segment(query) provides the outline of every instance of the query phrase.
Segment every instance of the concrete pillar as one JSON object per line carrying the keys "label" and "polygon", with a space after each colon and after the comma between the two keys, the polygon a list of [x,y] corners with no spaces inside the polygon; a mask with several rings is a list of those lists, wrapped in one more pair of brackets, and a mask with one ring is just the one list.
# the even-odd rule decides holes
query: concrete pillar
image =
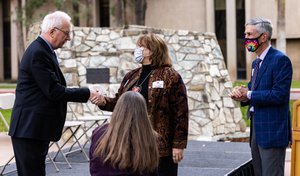
{"label": "concrete pillar", "polygon": [[100,15],[99,4],[99,0],[93,0],[93,26],[95,27],[99,27],[100,25],[100,19],[99,21]]}
{"label": "concrete pillar", "polygon": [[227,0],[226,3],[226,31],[227,39],[226,37],[227,51],[227,66],[231,81],[236,81],[237,77],[237,47],[236,38],[237,40],[236,27],[236,4],[235,0]]}
{"label": "concrete pillar", "polygon": [[16,33],[17,35],[18,31],[17,26],[15,22],[17,19],[17,10],[16,12],[17,6],[17,1],[15,0],[11,0],[11,5],[10,9],[11,13],[11,50],[11,79],[13,80],[17,80],[18,74],[18,62],[19,64],[18,57],[18,48],[19,50],[17,43],[21,40],[22,43],[23,39],[19,39],[18,40]]}
{"label": "concrete pillar", "polygon": [[[245,49],[246,51],[246,79],[249,80],[250,80],[251,74],[251,68],[252,58],[252,54]],[[251,16],[251,8],[252,0],[245,0],[245,20],[246,24],[252,17]]]}
{"label": "concrete pillar", "polygon": [[206,0],[206,30],[207,32],[211,32],[215,33],[215,18],[214,5],[214,1],[212,0]]}
{"label": "concrete pillar", "polygon": [[[4,80],[4,52],[3,47],[4,49],[3,33],[3,13],[0,13],[0,81]],[[0,3],[0,11],[3,12],[3,4],[1,0]]]}
{"label": "concrete pillar", "polygon": [[[23,37],[22,41],[25,45],[26,48],[27,38],[27,31],[25,25],[23,25],[22,28],[23,33]],[[26,0],[22,0],[21,5],[22,3],[22,9],[24,9],[26,8]],[[22,18],[26,20],[27,17],[26,14],[25,10],[23,11],[22,12]]]}

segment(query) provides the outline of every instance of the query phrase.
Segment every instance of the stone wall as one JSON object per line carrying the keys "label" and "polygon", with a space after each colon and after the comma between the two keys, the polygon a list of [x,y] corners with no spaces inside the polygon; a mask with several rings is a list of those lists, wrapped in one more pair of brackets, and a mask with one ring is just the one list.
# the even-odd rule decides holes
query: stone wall
{"label": "stone wall", "polygon": [[[122,28],[91,28],[73,27],[73,33],[72,40],[66,43],[64,47],[57,50],[60,65],[69,86],[91,86],[86,83],[86,73],[88,68],[109,68],[110,72],[109,84],[94,84],[105,94],[112,96],[116,93],[120,83],[126,73],[132,69],[142,66],[134,62],[133,52],[136,47],[136,42],[140,34],[147,32],[152,32],[157,34],[167,42],[173,66],[181,75],[187,88],[189,109],[190,110],[189,123],[189,139],[202,140],[207,138],[212,139],[217,139],[225,136],[229,136],[245,132],[245,123],[238,105],[228,97],[228,92],[231,90],[232,86],[223,58],[223,57],[214,33],[201,33],[194,31],[162,29],[158,29],[141,26],[129,26]],[[30,31],[31,40],[35,38],[38,30],[37,26]]]}

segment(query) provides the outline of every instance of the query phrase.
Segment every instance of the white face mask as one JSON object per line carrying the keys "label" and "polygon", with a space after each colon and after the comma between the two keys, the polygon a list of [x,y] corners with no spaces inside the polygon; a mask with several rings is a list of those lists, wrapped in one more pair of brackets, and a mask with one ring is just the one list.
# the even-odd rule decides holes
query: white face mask
{"label": "white face mask", "polygon": [[142,47],[137,47],[134,52],[135,60],[136,62],[141,63],[142,62],[144,58],[143,53],[144,48]]}

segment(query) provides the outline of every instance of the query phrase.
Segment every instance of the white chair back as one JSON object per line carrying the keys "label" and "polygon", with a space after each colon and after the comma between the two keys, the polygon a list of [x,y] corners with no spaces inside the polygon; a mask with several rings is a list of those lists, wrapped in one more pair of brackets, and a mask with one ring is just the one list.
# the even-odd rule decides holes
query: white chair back
{"label": "white chair back", "polygon": [[12,109],[14,104],[15,96],[15,94],[13,93],[2,93],[4,94],[0,94],[0,109]]}

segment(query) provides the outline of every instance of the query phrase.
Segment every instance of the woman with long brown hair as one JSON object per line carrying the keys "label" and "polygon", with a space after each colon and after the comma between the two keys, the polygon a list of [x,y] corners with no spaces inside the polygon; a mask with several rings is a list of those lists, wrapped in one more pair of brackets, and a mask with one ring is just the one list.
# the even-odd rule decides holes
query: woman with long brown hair
{"label": "woman with long brown hair", "polygon": [[92,176],[126,175],[157,175],[156,172],[159,160],[159,156],[156,132],[152,128],[147,112],[146,102],[141,94],[133,91],[128,91],[120,97],[113,111],[110,123],[101,126],[94,130],[90,150],[90,173]]}

